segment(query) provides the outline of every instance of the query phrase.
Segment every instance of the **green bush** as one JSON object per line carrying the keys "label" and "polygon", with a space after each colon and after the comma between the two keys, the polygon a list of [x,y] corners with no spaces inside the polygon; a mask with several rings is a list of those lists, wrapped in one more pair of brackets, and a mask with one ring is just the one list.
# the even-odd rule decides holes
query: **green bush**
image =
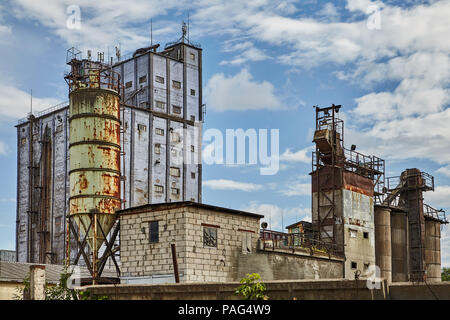
{"label": "green bush", "polygon": [[261,277],[258,273],[247,274],[247,277],[240,280],[241,286],[238,287],[234,294],[237,295],[241,295],[243,299],[248,300],[265,300],[268,298],[265,294],[266,290],[266,285],[260,281]]}
{"label": "green bush", "polygon": [[449,268],[445,268],[445,266],[442,270],[441,277],[442,277],[442,281],[450,281],[450,266]]}

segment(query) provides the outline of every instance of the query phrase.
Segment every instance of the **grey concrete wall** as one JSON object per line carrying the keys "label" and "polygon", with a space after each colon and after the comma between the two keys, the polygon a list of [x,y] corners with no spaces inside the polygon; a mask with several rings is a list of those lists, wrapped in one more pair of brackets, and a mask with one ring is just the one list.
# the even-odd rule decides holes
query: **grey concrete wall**
{"label": "grey concrete wall", "polygon": [[[114,300],[214,300],[218,299],[223,300],[236,300],[240,298],[233,294],[240,284],[237,282],[229,282],[225,283],[177,284],[153,285],[104,285],[84,287],[83,289],[89,291],[95,295],[105,295]],[[306,280],[284,281],[269,281],[265,282],[267,289],[266,294],[270,300],[291,300],[293,299],[300,300],[382,300],[387,298],[386,287],[383,282],[381,289],[368,290],[365,280],[341,280],[318,280],[312,281]]]}
{"label": "grey concrete wall", "polygon": [[314,257],[273,252],[259,252],[251,254],[241,254],[239,257],[239,262],[236,280],[240,280],[241,278],[245,277],[247,273],[259,273],[263,281],[280,280],[316,279],[339,279],[343,278],[343,261],[339,261]]}
{"label": "grey concrete wall", "polygon": [[424,284],[426,283],[413,283],[405,282],[403,283],[394,283],[389,286],[390,298],[392,300],[450,300],[450,282],[432,283]]}

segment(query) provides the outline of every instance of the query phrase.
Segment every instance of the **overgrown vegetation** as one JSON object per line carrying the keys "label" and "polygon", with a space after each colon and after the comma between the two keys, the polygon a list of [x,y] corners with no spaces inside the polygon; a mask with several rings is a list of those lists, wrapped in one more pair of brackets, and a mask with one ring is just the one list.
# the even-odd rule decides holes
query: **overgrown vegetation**
{"label": "overgrown vegetation", "polygon": [[442,276],[442,281],[450,281],[450,267],[446,268],[445,267],[442,269],[441,278]]}
{"label": "overgrown vegetation", "polygon": [[[56,286],[52,286],[46,283],[45,288],[46,300],[106,300],[109,298],[106,296],[102,296],[92,295],[89,291],[81,290],[76,290],[72,288],[68,287],[68,281],[71,277],[72,273],[65,267],[60,275],[60,279],[59,282]],[[16,287],[16,293],[13,297],[14,300],[20,300],[27,299],[27,296],[29,296],[30,286],[30,275],[29,272],[23,282],[23,287]]]}
{"label": "overgrown vegetation", "polygon": [[246,275],[248,276],[240,280],[241,286],[238,287],[234,294],[237,295],[241,295],[243,300],[266,300],[269,298],[265,295],[266,289],[266,285],[260,281],[262,279],[258,273],[253,273]]}

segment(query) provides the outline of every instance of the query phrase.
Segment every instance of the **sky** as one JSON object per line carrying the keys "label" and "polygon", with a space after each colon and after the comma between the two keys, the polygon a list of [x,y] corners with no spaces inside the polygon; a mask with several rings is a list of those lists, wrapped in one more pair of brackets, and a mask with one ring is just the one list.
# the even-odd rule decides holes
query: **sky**
{"label": "sky", "polygon": [[[435,176],[436,191],[425,193],[425,201],[436,208],[450,212],[450,42],[450,1],[389,1],[349,0],[345,1],[283,0],[228,1],[208,0],[191,1],[175,0],[158,1],[20,0],[1,0],[0,6],[0,171],[3,182],[0,186],[0,249],[14,249],[16,204],[16,123],[29,112],[31,88],[34,110],[42,110],[68,99],[68,89],[63,77],[68,68],[65,63],[67,49],[75,47],[83,51],[104,52],[106,57],[113,56],[115,46],[120,46],[123,55],[131,54],[135,49],[150,45],[150,20],[152,24],[153,43],[165,44],[181,37],[181,23],[189,18],[189,36],[193,42],[201,44],[203,51],[203,97],[207,109],[203,130],[216,129],[225,134],[227,129],[279,130],[279,171],[271,175],[262,175],[259,162],[255,165],[205,164],[203,168],[203,202],[210,204],[264,214],[271,229],[279,230],[300,219],[311,219],[310,183],[312,140],[315,112],[313,106],[325,107],[334,104],[342,104],[340,115],[345,120],[345,146],[355,144],[359,152],[380,157],[386,160],[386,176],[398,176],[405,168],[418,168]],[[450,232],[447,225],[442,230],[442,265],[450,268]]]}

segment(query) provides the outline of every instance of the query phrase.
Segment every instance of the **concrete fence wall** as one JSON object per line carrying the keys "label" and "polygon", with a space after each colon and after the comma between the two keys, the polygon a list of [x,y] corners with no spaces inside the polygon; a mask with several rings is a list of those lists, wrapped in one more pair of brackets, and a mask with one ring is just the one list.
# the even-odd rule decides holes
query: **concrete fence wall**
{"label": "concrete fence wall", "polygon": [[[95,295],[105,295],[114,300],[236,300],[240,298],[233,294],[240,284],[237,282],[230,282],[226,283],[188,283],[156,285],[106,285],[92,286],[84,288]],[[381,289],[368,290],[365,280],[315,280],[269,281],[265,282],[267,289],[266,295],[272,300],[290,300],[294,299],[299,300],[316,300],[320,299],[339,300],[379,300],[388,299],[385,281],[381,285]]]}

